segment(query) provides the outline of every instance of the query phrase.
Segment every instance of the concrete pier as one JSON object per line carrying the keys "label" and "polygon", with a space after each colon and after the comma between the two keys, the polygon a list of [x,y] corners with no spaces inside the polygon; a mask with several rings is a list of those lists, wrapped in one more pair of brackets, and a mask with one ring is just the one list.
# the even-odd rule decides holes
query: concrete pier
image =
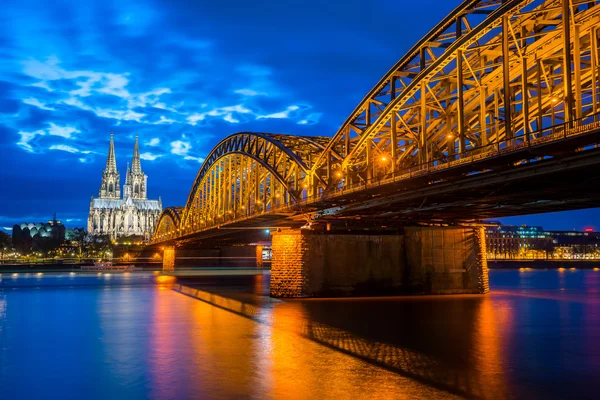
{"label": "concrete pier", "polygon": [[163,271],[172,271],[177,268],[264,268],[267,263],[262,259],[263,245],[244,245],[236,246],[224,245],[204,248],[200,247],[180,247],[168,246],[163,248]]}
{"label": "concrete pier", "polygon": [[485,236],[483,227],[406,227],[403,234],[373,234],[333,233],[325,231],[291,230],[272,233],[272,265],[270,294],[274,297],[291,297],[357,296],[410,294],[439,294],[488,293],[488,273],[485,252]]}

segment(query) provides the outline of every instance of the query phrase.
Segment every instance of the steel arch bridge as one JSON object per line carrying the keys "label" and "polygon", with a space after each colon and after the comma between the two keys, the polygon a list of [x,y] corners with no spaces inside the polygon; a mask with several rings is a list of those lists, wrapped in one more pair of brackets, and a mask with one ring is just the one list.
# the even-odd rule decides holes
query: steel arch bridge
{"label": "steel arch bridge", "polygon": [[[181,219],[173,217],[173,210],[164,211],[153,238],[154,242],[197,233],[204,230],[269,213],[288,211],[388,182],[394,182],[512,153],[588,133],[599,129],[600,83],[599,35],[600,25],[600,1],[558,0],[466,0],[409,50],[369,92],[332,137],[303,137],[277,134],[239,133],[225,138],[209,154],[196,177],[186,205],[180,212]],[[513,164],[534,162],[536,157],[528,157]]]}

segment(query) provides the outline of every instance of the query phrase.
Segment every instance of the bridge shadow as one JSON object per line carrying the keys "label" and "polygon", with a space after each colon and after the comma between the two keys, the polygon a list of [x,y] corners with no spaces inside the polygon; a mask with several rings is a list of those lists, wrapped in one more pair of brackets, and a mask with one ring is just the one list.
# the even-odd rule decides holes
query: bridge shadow
{"label": "bridge shadow", "polygon": [[[483,324],[488,323],[494,312],[484,296],[442,297],[346,299],[318,299],[285,301],[270,299],[264,292],[264,287],[268,288],[268,276],[250,277],[237,277],[237,283],[224,289],[207,282],[183,280],[174,286],[174,290],[214,306],[276,329],[284,329],[326,347],[450,393],[473,398],[503,398],[505,386],[495,366],[498,362],[498,343],[493,343],[476,336]],[[242,280],[248,280],[247,291],[240,290]]]}

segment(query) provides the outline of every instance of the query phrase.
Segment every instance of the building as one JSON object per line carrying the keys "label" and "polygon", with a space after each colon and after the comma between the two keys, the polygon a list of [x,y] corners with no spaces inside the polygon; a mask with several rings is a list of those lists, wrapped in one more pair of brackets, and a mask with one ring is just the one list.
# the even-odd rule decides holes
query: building
{"label": "building", "polygon": [[551,231],[539,226],[514,226],[497,224],[486,228],[486,237],[487,255],[489,260],[500,259],[595,259],[600,258],[600,232],[594,232],[590,230],[582,231]]}
{"label": "building", "polygon": [[162,210],[162,200],[147,200],[147,177],[142,170],[140,157],[138,136],[136,135],[131,167],[127,166],[125,181],[121,197],[120,175],[117,169],[114,147],[114,136],[111,132],[106,168],[102,172],[102,180],[99,192],[99,198],[91,198],[88,222],[88,231],[94,235],[108,235],[114,239],[130,236],[139,236],[145,240],[149,240]]}
{"label": "building", "polygon": [[25,254],[32,250],[37,250],[48,251],[64,243],[71,242],[78,242],[83,239],[85,232],[83,228],[68,228],[64,226],[60,220],[56,220],[56,214],[53,219],[44,223],[40,222],[36,223],[25,223],[14,225],[12,231],[12,239],[13,247],[18,251]]}

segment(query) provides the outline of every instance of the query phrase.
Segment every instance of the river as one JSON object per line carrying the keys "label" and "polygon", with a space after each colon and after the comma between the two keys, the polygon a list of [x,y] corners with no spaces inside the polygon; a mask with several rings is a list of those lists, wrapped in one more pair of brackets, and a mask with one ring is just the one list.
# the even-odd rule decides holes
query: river
{"label": "river", "polygon": [[0,399],[16,399],[405,399],[478,398],[486,399],[531,398],[596,398],[600,390],[600,271],[576,270],[490,270],[490,295],[392,297],[386,298],[277,300],[268,298],[269,272],[240,275],[215,271],[198,277],[173,278],[144,273],[90,275],[62,273],[52,274],[2,274],[0,285]]}

